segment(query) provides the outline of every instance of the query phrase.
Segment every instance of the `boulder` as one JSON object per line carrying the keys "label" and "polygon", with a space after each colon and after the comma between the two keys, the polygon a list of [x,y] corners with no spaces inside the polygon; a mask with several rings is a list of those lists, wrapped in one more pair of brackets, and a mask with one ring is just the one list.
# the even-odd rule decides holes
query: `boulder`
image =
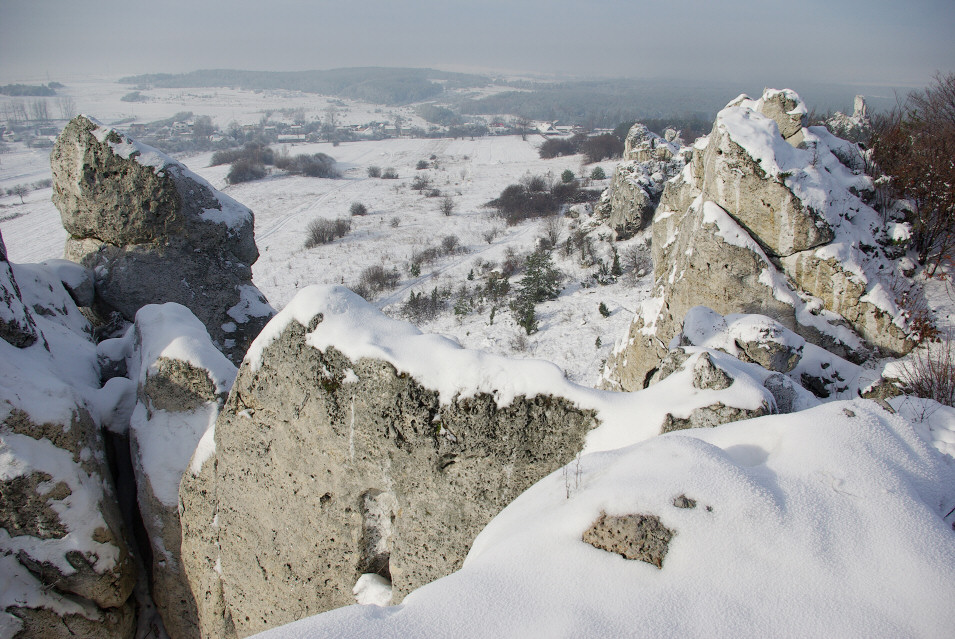
{"label": "boulder", "polygon": [[[615,168],[610,187],[603,192],[597,212],[599,216],[605,219],[614,232],[614,238],[618,240],[628,239],[651,222],[660,190],[653,185],[641,164],[633,162],[622,162]],[[657,197],[652,194],[655,189]]]}
{"label": "boulder", "polygon": [[395,604],[413,589],[459,569],[477,532],[501,509],[533,483],[574,458],[596,421],[595,413],[567,399],[532,389],[567,385],[557,370],[540,362],[509,362],[463,349],[442,338],[422,335],[409,325],[388,319],[346,289],[311,287],[300,293],[253,344],[215,428],[215,458],[193,463],[180,488],[183,529],[183,559],[199,607],[200,627],[227,636],[243,636],[289,621],[354,602],[352,588],[363,574],[375,573],[391,582]]}
{"label": "boulder", "polygon": [[614,232],[614,239],[621,240],[628,239],[649,224],[659,201],[666,180],[680,172],[686,160],[679,152],[679,146],[651,132],[643,125],[638,123],[631,128],[625,142],[624,161],[616,165],[610,186],[603,192],[597,211],[599,217],[605,219]]}
{"label": "boulder", "polygon": [[130,322],[139,308],[150,303],[177,302],[187,307],[203,322],[219,349],[236,362],[273,312],[259,291],[251,284],[251,266],[259,255],[254,242],[252,213],[171,158],[85,116],[77,116],[59,135],[50,158],[54,185],[53,198],[69,236],[64,256],[95,271],[95,310],[104,321],[114,311]]}
{"label": "boulder", "polygon": [[675,532],[663,525],[657,515],[634,514],[621,516],[609,516],[603,511],[596,521],[582,534],[582,540],[596,548],[620,555],[626,559],[643,561],[662,569],[664,560],[669,548],[669,543]]}
{"label": "boulder", "polygon": [[716,203],[737,220],[770,256],[785,256],[830,242],[834,237],[832,229],[819,213],[803,203],[785,184],[786,173],[773,173],[768,166],[762,167],[764,150],[771,149],[780,156],[792,151],[779,136],[774,120],[755,111],[736,108],[722,110],[717,118],[703,157],[703,195],[705,199]]}
{"label": "boulder", "polygon": [[808,110],[796,92],[788,89],[780,90],[766,89],[757,104],[756,110],[776,122],[780,135],[794,147],[802,141],[801,133],[807,122]]}

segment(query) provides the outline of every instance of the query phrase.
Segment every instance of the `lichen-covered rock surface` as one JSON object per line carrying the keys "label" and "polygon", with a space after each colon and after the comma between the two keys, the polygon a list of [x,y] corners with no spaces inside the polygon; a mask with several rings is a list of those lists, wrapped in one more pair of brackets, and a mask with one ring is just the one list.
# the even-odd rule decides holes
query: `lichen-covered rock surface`
{"label": "lichen-covered rock surface", "polygon": [[69,234],[64,257],[96,271],[94,308],[103,320],[115,311],[131,322],[139,308],[150,303],[177,302],[187,307],[203,322],[219,349],[236,362],[274,311],[251,282],[251,267],[258,255],[253,236],[252,211],[211,187],[208,183],[171,158],[83,115],[73,119],[58,137],[51,156],[54,190],[53,198]]}
{"label": "lichen-covered rock surface", "polygon": [[910,351],[918,337],[898,300],[909,292],[898,287],[908,285],[895,258],[885,222],[862,198],[873,189],[870,178],[862,174],[859,147],[830,135],[823,127],[804,127],[805,109],[795,92],[767,90],[759,101],[740,96],[719,113],[709,138],[695,143],[693,158],[677,176],[668,181],[652,224],[655,285],[650,299],[643,301],[627,336],[616,348],[604,375],[608,386],[630,390],[645,387],[654,368],[666,354],[689,309],[702,304],[724,315],[739,313],[764,315],[839,356],[861,362],[875,350],[894,356]]}

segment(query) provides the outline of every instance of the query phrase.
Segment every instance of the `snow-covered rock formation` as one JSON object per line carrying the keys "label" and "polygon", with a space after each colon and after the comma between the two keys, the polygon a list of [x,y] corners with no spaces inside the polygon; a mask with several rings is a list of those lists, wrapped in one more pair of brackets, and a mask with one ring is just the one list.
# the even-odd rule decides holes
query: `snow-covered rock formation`
{"label": "snow-covered rock formation", "polygon": [[666,181],[681,170],[685,162],[679,146],[672,140],[668,140],[653,133],[643,124],[637,123],[631,127],[626,139],[623,160],[615,168],[610,187],[603,192],[595,211],[613,230],[615,239],[622,240],[630,237],[650,223]]}
{"label": "snow-covered rock formation", "polygon": [[905,310],[898,306],[894,287],[905,281],[886,247],[892,242],[882,218],[862,198],[873,189],[852,158],[862,159],[857,146],[832,136],[822,127],[802,127],[806,109],[793,91],[767,90],[757,102],[742,95],[719,113],[709,138],[694,145],[694,156],[679,175],[668,182],[652,224],[655,289],[651,299],[644,301],[626,339],[619,345],[604,374],[610,386],[626,389],[644,388],[691,307],[703,304],[722,314],[755,313],[766,315],[812,342],[844,358],[862,360],[873,347],[894,356],[909,351],[913,345]]}
{"label": "snow-covered rock formation", "polygon": [[59,278],[72,272],[61,264],[10,265],[0,237],[0,465],[0,637],[130,637],[134,628],[134,607],[130,599],[137,571],[127,543],[100,428],[99,369],[90,327]]}
{"label": "snow-covered rock formation", "polygon": [[251,267],[258,255],[253,236],[253,215],[249,209],[220,192],[179,163],[151,147],[139,143],[84,116],[76,116],[59,136],[51,156],[55,202],[69,235],[64,257],[96,271],[94,312],[105,322],[114,311],[130,322],[139,308],[150,303],[177,302],[187,307],[203,322],[219,349],[237,363],[256,334],[274,312],[251,281]]}
{"label": "snow-covered rock formation", "polygon": [[[382,599],[398,603],[410,591],[458,569],[475,537],[492,517],[524,490],[584,450],[602,450],[655,435],[668,424],[717,404],[739,416],[777,412],[773,391],[762,383],[770,373],[714,351],[730,372],[716,385],[692,366],[681,367],[656,386],[662,397],[680,398],[680,402],[648,402],[645,395],[594,391],[567,382],[560,370],[547,362],[511,360],[464,349],[443,337],[422,334],[409,324],[389,319],[345,288],[311,287],[302,291],[264,330],[251,347],[214,431],[214,456],[203,447],[181,483],[183,559],[198,605],[203,636],[241,636],[349,603],[356,582],[361,596],[368,582],[391,585],[393,594]],[[816,400],[806,392],[808,406]]]}
{"label": "snow-covered rock formation", "polygon": [[127,377],[113,378],[109,383],[124,386],[130,458],[137,491],[137,506],[151,552],[150,592],[166,631],[172,639],[196,639],[200,637],[197,607],[184,570],[180,550],[182,534],[180,521],[179,484],[204,436],[207,446],[211,444],[214,422],[236,375],[236,367],[214,347],[204,326],[187,308],[175,303],[148,305],[138,310],[134,323],[123,337],[102,342],[99,349],[102,356],[127,369]]}

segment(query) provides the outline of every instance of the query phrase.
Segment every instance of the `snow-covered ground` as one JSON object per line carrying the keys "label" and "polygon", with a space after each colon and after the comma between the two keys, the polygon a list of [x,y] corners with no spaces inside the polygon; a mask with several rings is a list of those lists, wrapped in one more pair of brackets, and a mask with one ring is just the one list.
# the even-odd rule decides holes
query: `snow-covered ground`
{"label": "snow-covered ground", "polygon": [[[458,288],[480,262],[500,265],[508,250],[530,253],[543,233],[543,221],[532,221],[509,227],[484,204],[526,175],[547,175],[556,180],[565,169],[587,176],[596,165],[582,166],[581,155],[541,161],[537,152],[541,136],[505,136],[468,139],[407,139],[277,146],[293,155],[322,152],[335,158],[344,177],[335,180],[284,175],[280,170],[263,180],[231,186],[226,181],[229,165],[210,167],[211,153],[177,157],[191,169],[254,211],[259,260],[253,267],[254,282],[276,308],[282,308],[298,290],[310,284],[356,284],[363,269],[377,264],[400,271],[400,285],[374,301],[377,306],[396,316],[412,291],[430,293],[435,286]],[[556,264],[566,275],[562,296],[538,307],[539,332],[527,337],[508,311],[498,309],[491,324],[490,309],[464,316],[454,314],[451,301],[444,313],[421,325],[423,330],[452,336],[465,346],[505,354],[551,360],[566,370],[570,379],[588,385],[598,384],[602,364],[616,339],[623,335],[632,317],[632,309],[649,287],[649,278],[622,278],[607,286],[592,284],[593,267],[581,268],[576,259],[555,251]],[[321,117],[328,101],[323,97],[286,91],[258,92],[223,89],[146,91],[156,99],[142,104],[119,100],[133,87],[104,81],[71,85],[65,91],[73,96],[78,108],[107,124],[132,118],[144,123],[185,111],[212,116],[217,124],[258,122],[268,111],[281,118],[281,109],[308,108]],[[21,204],[18,195],[0,196],[0,228],[12,262],[35,262],[61,256],[66,237],[48,187],[26,193]],[[17,184],[32,184],[50,178],[48,149],[30,149],[20,143],[8,143],[9,150],[0,156],[0,188],[3,192]],[[352,232],[332,243],[305,250],[306,227],[314,219],[350,218]],[[413,252],[436,246],[453,234],[464,249],[422,267],[420,276],[411,277],[408,267]],[[339,121],[345,124],[387,118],[376,105],[349,102],[347,107],[337,107]],[[416,175],[428,175],[434,187],[455,200],[455,212],[447,217],[439,211],[440,198],[428,197],[409,188]],[[397,169],[399,180],[385,180],[366,177],[368,166]],[[349,208],[354,201],[367,205],[369,215],[351,218]],[[610,243],[598,241],[598,251],[610,264]],[[643,237],[615,245],[621,254]],[[613,161],[599,164],[608,176],[613,173]],[[416,171],[420,159],[438,167]],[[612,312],[608,318],[597,312],[601,302]],[[603,189],[610,180],[595,181],[590,188]],[[568,238],[568,220],[563,220],[562,240]],[[484,235],[496,231],[496,237],[489,243]],[[401,116],[412,118],[407,107]]]}
{"label": "snow-covered ground", "polygon": [[[584,456],[536,484],[498,515],[476,540],[462,570],[410,594],[399,607],[351,606],[269,632],[272,637],[373,636],[741,636],[940,636],[955,625],[955,563],[949,512],[955,475],[955,411],[927,400],[893,398],[894,416],[867,401],[836,402],[789,414],[655,437],[662,415],[700,399],[675,375],[649,390],[614,397],[615,412],[603,411],[604,425],[591,433]],[[526,174],[581,173],[580,156],[542,160],[537,155],[539,136],[467,139],[409,139],[290,146],[289,154],[326,152],[337,160],[342,179],[299,178],[276,171],[261,181],[229,186],[226,166],[208,167],[211,153],[180,157],[191,169],[254,211],[256,239],[261,255],[253,269],[254,281],[285,318],[296,314],[295,294],[311,284],[355,284],[364,268],[379,265],[399,271],[399,284],[373,302],[394,316],[411,293],[475,284],[488,263],[500,266],[509,251],[528,253],[546,231],[543,220],[509,226],[482,205]],[[527,337],[506,309],[458,315],[450,308],[418,326],[426,333],[440,333],[468,348],[553,361],[581,386],[595,385],[614,341],[624,336],[634,308],[649,294],[649,274],[599,286],[591,276],[595,269],[558,250],[553,255],[566,280],[559,299],[539,305],[539,332]],[[131,87],[102,81],[72,84],[67,90],[79,109],[107,123],[156,120],[183,110],[214,117],[217,124],[258,122],[268,112],[300,108],[319,115],[330,103],[324,98],[295,93],[224,90],[150,90],[148,103],[122,102]],[[12,263],[31,263],[61,256],[66,237],[47,186],[9,197],[5,189],[50,179],[48,152],[9,142],[0,159],[0,228]],[[620,515],[653,515],[674,532],[664,570],[583,544],[581,533],[603,514]],[[531,388],[545,387],[585,404],[600,393],[572,385],[544,363],[512,365]],[[455,349],[442,340],[421,337],[406,327],[397,338],[427,379],[432,361]],[[352,222],[351,232],[329,244],[304,249],[308,222],[345,217]],[[413,252],[440,245],[446,236],[456,236],[464,250],[445,254],[413,276],[408,267]],[[955,303],[946,281],[926,281],[929,302],[949,327]],[[428,175],[436,188],[456,202],[452,216],[443,215],[438,202],[409,187],[416,175]],[[379,106],[349,103],[337,113],[344,123],[382,119]],[[433,379],[434,387],[481,375],[469,359],[451,375]],[[610,263],[609,228],[590,232],[598,253]],[[368,320],[342,338],[354,347],[381,322]],[[368,178],[368,166],[397,169],[397,180]],[[349,216],[353,201],[367,205],[368,215]],[[97,392],[95,374],[86,369],[82,383]],[[621,255],[646,237],[615,244]],[[571,218],[562,218],[561,238],[569,237]],[[32,362],[13,367],[29,380]],[[374,601],[373,587],[363,588],[365,601]],[[418,358],[419,342],[433,352]],[[332,316],[319,333],[335,328]],[[432,165],[417,171],[420,159]]]}

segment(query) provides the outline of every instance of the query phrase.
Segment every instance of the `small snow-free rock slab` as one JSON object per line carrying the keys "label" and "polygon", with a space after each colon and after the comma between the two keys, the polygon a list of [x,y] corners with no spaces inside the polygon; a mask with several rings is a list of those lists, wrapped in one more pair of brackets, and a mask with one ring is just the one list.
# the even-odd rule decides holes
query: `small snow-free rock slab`
{"label": "small snow-free rock slab", "polygon": [[601,550],[621,555],[624,559],[644,561],[661,569],[674,531],[664,526],[657,515],[632,514],[620,516],[611,516],[604,512],[582,535],[583,541]]}

